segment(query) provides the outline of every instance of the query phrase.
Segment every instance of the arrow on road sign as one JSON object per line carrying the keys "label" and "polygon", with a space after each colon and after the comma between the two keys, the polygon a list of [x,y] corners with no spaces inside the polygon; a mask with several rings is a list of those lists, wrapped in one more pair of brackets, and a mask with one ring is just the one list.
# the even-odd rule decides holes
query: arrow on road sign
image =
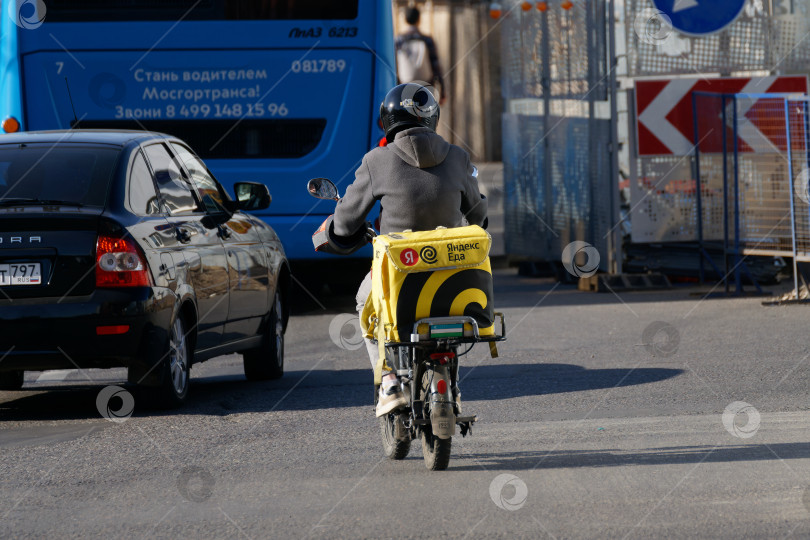
{"label": "arrow on road sign", "polygon": [[[690,93],[696,82],[694,79],[675,79],[665,86],[650,103],[638,116],[639,124],[647,128],[651,134],[673,154],[678,155],[688,155],[693,144],[690,137],[689,139],[666,118],[675,105],[681,102],[684,97]],[[644,148],[641,137],[639,141],[640,148]]]}
{"label": "arrow on road sign", "polygon": [[744,9],[747,0],[652,0],[654,7],[669,18],[668,24],[677,31],[692,36],[702,36],[719,32],[734,22]]}
{"label": "arrow on road sign", "polygon": [[[666,155],[684,156],[692,153],[694,142],[692,92],[707,92],[721,94],[805,93],[808,88],[807,78],[803,76],[700,79],[648,80],[636,82],[637,139],[639,156]],[[784,148],[784,119],[774,107],[773,103],[752,96],[737,101],[737,136],[741,152],[770,152]],[[722,134],[716,134],[701,144],[701,151],[721,151],[721,147],[714,148],[722,138]],[[733,118],[728,115],[729,129],[733,129]]]}
{"label": "arrow on road sign", "polygon": [[673,13],[677,13],[681,11],[699,6],[699,3],[695,0],[675,0],[674,4],[672,9]]}

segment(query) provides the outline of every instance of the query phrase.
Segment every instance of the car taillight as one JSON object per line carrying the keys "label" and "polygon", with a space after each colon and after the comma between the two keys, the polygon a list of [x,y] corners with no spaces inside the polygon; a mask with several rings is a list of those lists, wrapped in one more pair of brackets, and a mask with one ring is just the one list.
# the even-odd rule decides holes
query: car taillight
{"label": "car taillight", "polygon": [[127,287],[150,286],[150,279],[148,269],[143,256],[134,241],[128,239],[103,236],[98,236],[96,255],[96,287]]}

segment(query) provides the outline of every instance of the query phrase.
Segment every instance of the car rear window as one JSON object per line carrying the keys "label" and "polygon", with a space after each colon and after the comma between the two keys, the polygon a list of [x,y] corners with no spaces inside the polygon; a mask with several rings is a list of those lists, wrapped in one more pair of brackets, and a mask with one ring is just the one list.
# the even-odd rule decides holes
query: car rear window
{"label": "car rear window", "polygon": [[0,201],[12,202],[17,199],[28,201],[36,200],[79,204],[85,206],[104,207],[109,186],[120,150],[115,148],[66,145],[33,144],[27,145],[14,145],[0,145]]}

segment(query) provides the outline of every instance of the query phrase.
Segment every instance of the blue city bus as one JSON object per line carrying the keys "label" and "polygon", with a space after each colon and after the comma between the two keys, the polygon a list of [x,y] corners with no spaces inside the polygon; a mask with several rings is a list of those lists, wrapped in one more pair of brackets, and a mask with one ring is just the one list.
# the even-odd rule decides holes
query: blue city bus
{"label": "blue city bus", "polygon": [[[335,205],[308,197],[305,186],[309,177],[329,177],[345,189],[364,155],[385,137],[376,114],[386,91],[396,84],[391,1],[385,0],[125,0],[2,0],[0,33],[0,120],[4,129],[39,130],[78,127],[144,129],[170,133],[188,142],[229,190],[236,181],[266,182],[274,199],[270,209],[257,213],[279,233],[290,259],[315,259],[310,236]],[[371,251],[363,250],[357,256],[368,257]]]}

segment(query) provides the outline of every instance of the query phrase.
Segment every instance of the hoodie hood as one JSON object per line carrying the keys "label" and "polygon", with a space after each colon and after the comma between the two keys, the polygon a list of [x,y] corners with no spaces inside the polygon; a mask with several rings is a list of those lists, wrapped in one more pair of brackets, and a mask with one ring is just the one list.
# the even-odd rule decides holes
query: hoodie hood
{"label": "hoodie hood", "polygon": [[398,157],[410,165],[422,169],[433,167],[442,163],[448,155],[451,145],[431,129],[424,127],[413,127],[397,133],[393,141],[387,145]]}

